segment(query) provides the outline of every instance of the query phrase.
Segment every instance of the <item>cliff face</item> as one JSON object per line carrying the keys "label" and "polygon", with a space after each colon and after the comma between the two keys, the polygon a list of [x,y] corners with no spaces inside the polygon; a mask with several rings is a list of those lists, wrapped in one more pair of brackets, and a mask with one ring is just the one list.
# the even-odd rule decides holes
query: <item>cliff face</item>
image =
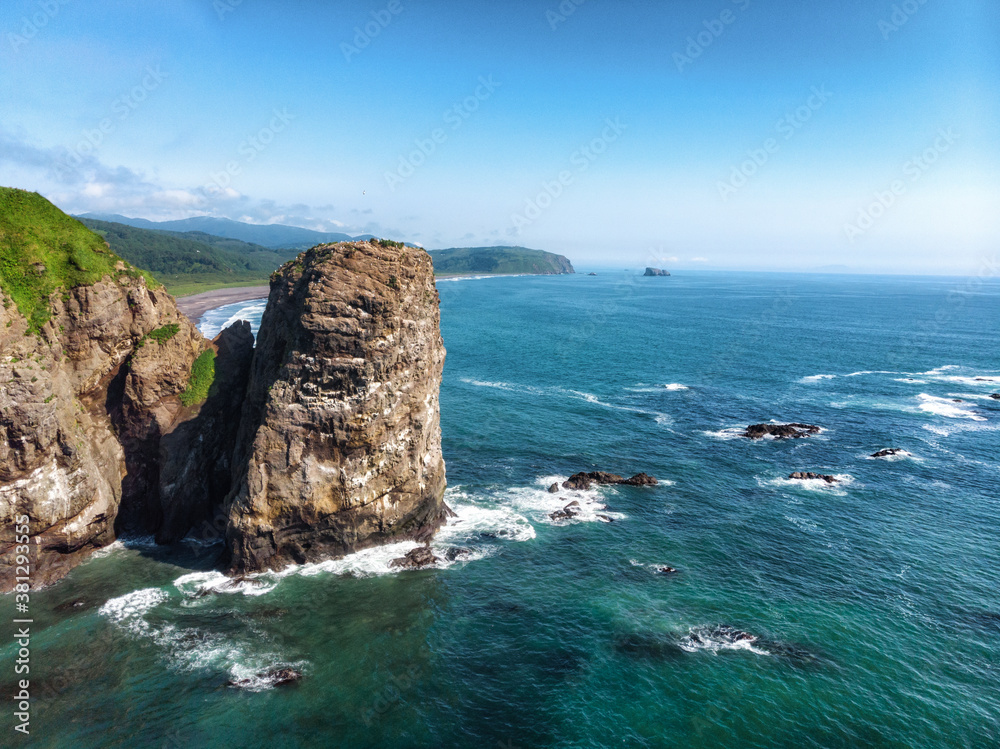
{"label": "cliff face", "polygon": [[252,571],[338,556],[381,543],[409,538],[427,539],[444,520],[445,467],[441,452],[438,394],[445,353],[439,330],[438,300],[430,257],[422,250],[366,242],[316,247],[280,270],[274,278],[255,353],[235,458],[234,489],[228,505],[227,552],[233,571]]}
{"label": "cliff face", "polygon": [[[186,387],[186,375],[202,341],[165,292],[149,290],[141,277],[121,276],[52,296],[52,316],[39,335],[28,333],[28,321],[9,300],[0,313],[0,579],[0,589],[10,589],[13,576],[13,515],[29,516],[33,584],[40,585],[57,578],[82,558],[81,554],[114,540],[114,526],[121,504],[139,503],[149,481],[149,466],[132,464],[134,448],[175,416],[174,395]],[[166,355],[157,357],[157,364],[129,366],[136,344],[155,329],[171,323],[179,327]],[[119,439],[115,429],[121,426],[129,436]]]}
{"label": "cliff face", "polygon": [[203,521],[223,519],[227,558],[233,571],[250,571],[333,557],[392,540],[429,538],[445,519],[445,469],[441,451],[438,394],[444,358],[431,260],[426,252],[387,242],[317,246],[275,274],[256,350],[248,322],[234,324],[211,343],[204,339],[164,290],[150,288],[145,277],[112,254],[102,241],[39,196],[0,187],[0,240],[6,248],[0,261],[0,592],[11,590],[18,575],[16,529],[28,518],[31,586],[47,585],[122,532],[153,533],[161,544],[177,541]]}

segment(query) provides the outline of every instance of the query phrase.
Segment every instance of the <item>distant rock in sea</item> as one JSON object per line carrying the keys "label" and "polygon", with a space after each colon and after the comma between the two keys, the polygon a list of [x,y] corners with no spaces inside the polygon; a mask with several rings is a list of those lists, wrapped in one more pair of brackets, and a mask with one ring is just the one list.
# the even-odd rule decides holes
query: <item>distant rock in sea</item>
{"label": "distant rock in sea", "polygon": [[991,398],[996,400],[1000,400],[1000,394],[991,394]]}
{"label": "distant rock in sea", "polygon": [[830,484],[838,483],[838,479],[834,476],[830,475],[825,475],[809,472],[794,472],[787,477],[791,480],[822,480]]}
{"label": "distant rock in sea", "polygon": [[597,276],[598,274],[594,272],[591,272],[586,275],[590,276]]}
{"label": "distant rock in sea", "polygon": [[870,457],[875,458],[887,458],[901,455],[905,456],[910,454],[906,451],[899,448],[890,448],[888,449],[884,449],[872,454]]}
{"label": "distant rock in sea", "polygon": [[821,432],[820,426],[798,423],[790,424],[758,424],[749,426],[743,436],[753,440],[762,439],[769,436],[778,439],[800,438]]}
{"label": "distant rock in sea", "polygon": [[650,277],[663,276],[671,276],[670,272],[665,270],[649,267],[648,266],[645,270],[644,276]]}

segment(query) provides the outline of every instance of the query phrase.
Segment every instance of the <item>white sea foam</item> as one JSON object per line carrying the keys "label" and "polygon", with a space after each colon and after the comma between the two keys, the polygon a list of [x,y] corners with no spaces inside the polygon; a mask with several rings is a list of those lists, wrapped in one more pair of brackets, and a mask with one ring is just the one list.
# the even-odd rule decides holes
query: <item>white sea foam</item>
{"label": "white sea foam", "polygon": [[[258,327],[260,319],[266,309],[267,299],[260,299],[246,302],[238,303],[207,311],[202,317],[197,326],[199,331],[207,338],[213,339],[220,333],[231,325],[241,320],[249,320],[254,328]],[[223,318],[227,313],[229,313],[227,317]]]}
{"label": "white sea foam", "polygon": [[231,578],[217,571],[189,573],[178,578],[174,581],[174,586],[190,598],[200,597],[209,594],[229,594],[238,593],[249,596],[258,596],[266,594],[276,587],[276,581],[261,575],[251,575],[238,578]]}
{"label": "white sea foam", "polygon": [[685,385],[677,383],[671,383],[665,385],[666,390],[671,391],[678,391],[687,390],[690,388]]}
{"label": "white sea foam", "polygon": [[832,474],[837,483],[830,483],[822,479],[792,479],[787,477],[767,479],[758,477],[758,484],[763,487],[770,487],[784,489],[798,489],[835,494],[839,496],[846,496],[845,488],[856,484],[854,477],[848,474]]}
{"label": "white sea foam", "polygon": [[[513,488],[506,491],[509,504],[533,521],[545,524],[558,524],[592,522],[607,522],[608,517],[612,520],[622,520],[627,517],[624,513],[607,511],[602,491],[595,485],[589,490],[570,490],[561,488],[561,484],[568,477],[552,475],[538,478],[535,486]],[[576,515],[569,519],[553,520],[550,515],[564,508],[573,501],[580,503]],[[547,487],[554,483],[560,484],[560,492],[550,493]]]}
{"label": "white sea foam", "polygon": [[690,653],[701,651],[707,651],[717,655],[720,651],[747,651],[759,655],[770,656],[769,652],[757,645],[758,638],[730,627],[724,627],[699,626],[690,628],[689,634],[682,638],[678,644],[681,649]]}
{"label": "white sea foam", "polygon": [[802,383],[809,383],[818,382],[824,380],[829,380],[836,379],[837,375],[827,374],[819,374],[817,375],[807,376],[800,379],[799,382]]}
{"label": "white sea foam", "polygon": [[716,431],[705,431],[703,432],[706,436],[725,441],[733,440],[743,438],[746,432],[746,427],[731,427]]}
{"label": "white sea foam", "polygon": [[943,382],[959,384],[970,387],[994,388],[1000,385],[1000,377],[980,375],[972,376],[960,376],[955,375],[951,376],[940,376],[934,379]]}
{"label": "white sea foam", "polygon": [[958,419],[970,419],[976,421],[987,421],[970,409],[947,398],[941,398],[922,393],[916,397],[920,403],[920,410],[944,417]]}
{"label": "white sea foam", "polygon": [[168,594],[160,588],[149,588],[135,591],[109,600],[99,609],[99,613],[124,630],[135,635],[146,635],[151,631],[150,624],[144,619],[144,615],[160,604],[168,598]]}

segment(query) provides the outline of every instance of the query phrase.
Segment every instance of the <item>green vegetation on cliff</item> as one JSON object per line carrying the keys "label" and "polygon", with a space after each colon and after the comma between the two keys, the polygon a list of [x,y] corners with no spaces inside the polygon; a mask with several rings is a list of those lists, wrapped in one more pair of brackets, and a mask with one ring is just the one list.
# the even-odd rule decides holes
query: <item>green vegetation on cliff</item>
{"label": "green vegetation on cliff", "polygon": [[436,275],[495,274],[571,274],[575,272],[570,261],[566,257],[552,253],[520,247],[482,247],[478,248],[456,248],[428,251],[433,261]]}
{"label": "green vegetation on cliff", "polygon": [[122,260],[108,248],[103,239],[78,221],[65,214],[39,194],[0,186],[0,286],[12,299],[29,323],[29,331],[38,332],[51,316],[50,296],[55,292],[96,283],[106,276],[117,278],[124,274],[136,277],[144,274],[148,285],[154,288],[159,285],[152,277],[128,265],[118,266]]}
{"label": "green vegetation on cliff", "polygon": [[179,397],[184,406],[191,406],[202,402],[206,400],[215,377],[215,361],[216,355],[213,349],[209,349],[202,353],[193,363],[190,378],[186,390],[181,393]]}

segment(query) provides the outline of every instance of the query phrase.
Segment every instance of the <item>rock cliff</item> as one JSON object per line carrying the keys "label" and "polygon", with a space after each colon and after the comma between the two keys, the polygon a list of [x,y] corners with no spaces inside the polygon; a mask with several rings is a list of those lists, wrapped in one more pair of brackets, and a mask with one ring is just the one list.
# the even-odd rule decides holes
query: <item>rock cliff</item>
{"label": "rock cliff", "polygon": [[57,580],[91,552],[126,532],[154,534],[159,543],[173,543],[207,521],[222,530],[228,567],[240,573],[329,558],[390,541],[429,538],[445,519],[445,468],[441,450],[438,395],[444,357],[432,263],[426,252],[385,241],[319,246],[275,272],[256,350],[248,322],[235,323],[212,342],[206,341],[159,284],[116,257],[99,237],[37,195],[0,187],[0,387],[0,592],[12,589],[25,545],[16,543],[15,530],[27,516],[32,588]]}
{"label": "rock cliff", "polygon": [[445,352],[439,329],[439,310],[431,260],[425,252],[386,241],[317,246],[275,273],[258,339],[234,463],[234,490],[229,502],[226,544],[230,569],[241,573],[339,556],[388,541],[429,538],[445,519],[445,468],[441,450],[438,397]]}

